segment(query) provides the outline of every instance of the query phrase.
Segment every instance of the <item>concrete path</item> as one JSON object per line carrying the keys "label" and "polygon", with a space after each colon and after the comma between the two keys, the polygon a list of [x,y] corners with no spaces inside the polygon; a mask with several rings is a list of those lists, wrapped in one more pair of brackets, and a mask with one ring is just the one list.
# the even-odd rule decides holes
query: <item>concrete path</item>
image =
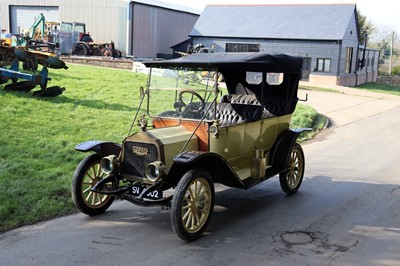
{"label": "concrete path", "polygon": [[317,91],[299,90],[299,99],[305,99],[305,95],[308,94],[308,101],[303,104],[309,105],[317,109],[319,113],[323,114],[329,118],[332,126],[338,127],[352,122],[386,112],[398,106],[400,97],[391,95],[371,92],[344,87],[335,87],[338,93],[329,93]]}

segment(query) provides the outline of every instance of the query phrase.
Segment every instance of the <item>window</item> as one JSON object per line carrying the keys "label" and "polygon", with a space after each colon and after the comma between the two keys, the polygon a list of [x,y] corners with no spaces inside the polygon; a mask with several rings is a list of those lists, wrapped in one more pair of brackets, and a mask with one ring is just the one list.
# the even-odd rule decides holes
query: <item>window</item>
{"label": "window", "polygon": [[283,73],[267,73],[266,78],[267,83],[270,85],[278,85],[282,84],[283,80]]}
{"label": "window", "polygon": [[226,46],[226,52],[259,52],[260,50],[260,44],[251,44],[233,43],[227,43]]}
{"label": "window", "polygon": [[330,72],[331,60],[332,59],[326,58],[318,58],[317,60],[317,64],[316,71],[321,72]]}
{"label": "window", "polygon": [[346,50],[346,58],[345,73],[351,73],[352,69],[352,65],[353,51],[353,47],[347,47]]}
{"label": "window", "polygon": [[257,85],[262,83],[262,72],[246,72],[246,81],[248,84]]}
{"label": "window", "polygon": [[85,33],[85,25],[75,25],[75,31],[83,33]]}
{"label": "window", "polygon": [[72,23],[62,22],[61,25],[60,31],[67,32],[72,32]]}

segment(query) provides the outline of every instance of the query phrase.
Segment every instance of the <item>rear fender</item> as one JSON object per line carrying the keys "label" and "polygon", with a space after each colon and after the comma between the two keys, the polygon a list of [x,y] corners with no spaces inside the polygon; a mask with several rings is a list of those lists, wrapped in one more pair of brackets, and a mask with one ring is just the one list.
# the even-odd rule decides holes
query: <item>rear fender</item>
{"label": "rear fender", "polygon": [[97,153],[100,157],[104,157],[108,155],[114,155],[118,157],[122,149],[122,145],[111,142],[101,141],[95,140],[91,140],[79,144],[75,146],[75,150],[83,152],[95,151],[93,152]]}
{"label": "rear fender", "polygon": [[173,164],[170,170],[166,179],[167,183],[165,185],[169,187],[175,187],[178,183],[182,176],[188,171],[195,168],[203,169],[208,172],[211,176],[214,182],[218,182],[230,187],[245,188],[244,184],[236,174],[234,170],[230,167],[227,161],[219,155],[215,153],[209,152],[184,152],[175,157]]}
{"label": "rear fender", "polygon": [[311,128],[302,128],[293,130],[289,129],[282,132],[275,141],[272,147],[269,157],[269,161],[272,166],[271,172],[266,175],[271,176],[279,173],[286,170],[290,157],[290,153],[298,137],[302,132],[307,131],[311,131]]}

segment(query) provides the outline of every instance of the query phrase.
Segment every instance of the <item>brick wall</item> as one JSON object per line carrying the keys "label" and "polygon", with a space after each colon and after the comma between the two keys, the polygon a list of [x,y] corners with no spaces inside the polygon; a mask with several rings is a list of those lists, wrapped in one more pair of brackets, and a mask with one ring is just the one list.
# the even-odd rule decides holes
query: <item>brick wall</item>
{"label": "brick wall", "polygon": [[60,59],[67,63],[84,64],[89,65],[106,67],[123,69],[132,70],[134,61],[130,60],[123,60],[105,59],[101,58],[83,57],[61,57]]}
{"label": "brick wall", "polygon": [[394,86],[400,86],[400,76],[398,75],[393,76],[380,75],[377,79],[377,83],[380,84]]}

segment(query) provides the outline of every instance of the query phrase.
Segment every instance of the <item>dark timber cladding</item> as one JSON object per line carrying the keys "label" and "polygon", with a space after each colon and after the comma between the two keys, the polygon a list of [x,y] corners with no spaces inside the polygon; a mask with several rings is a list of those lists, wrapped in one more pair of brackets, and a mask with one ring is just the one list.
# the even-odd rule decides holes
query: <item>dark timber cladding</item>
{"label": "dark timber cladding", "polygon": [[[359,43],[359,31],[356,4],[314,4],[310,5],[292,4],[290,5],[211,5],[206,7],[190,33],[193,44],[201,44],[207,47],[214,47],[214,52],[262,52],[270,54],[282,53],[303,58],[303,80],[315,84],[322,84],[352,86],[376,80],[378,72],[379,51],[367,47],[364,61],[362,49]],[[365,61],[365,66],[359,63]]]}
{"label": "dark timber cladding", "polygon": [[188,8],[184,8],[166,4],[162,5],[155,1],[132,1],[130,4],[130,28],[129,37],[130,41],[129,54],[140,57],[161,57],[164,55],[171,55],[171,49],[170,47],[186,39],[192,28],[199,16],[199,12]]}

